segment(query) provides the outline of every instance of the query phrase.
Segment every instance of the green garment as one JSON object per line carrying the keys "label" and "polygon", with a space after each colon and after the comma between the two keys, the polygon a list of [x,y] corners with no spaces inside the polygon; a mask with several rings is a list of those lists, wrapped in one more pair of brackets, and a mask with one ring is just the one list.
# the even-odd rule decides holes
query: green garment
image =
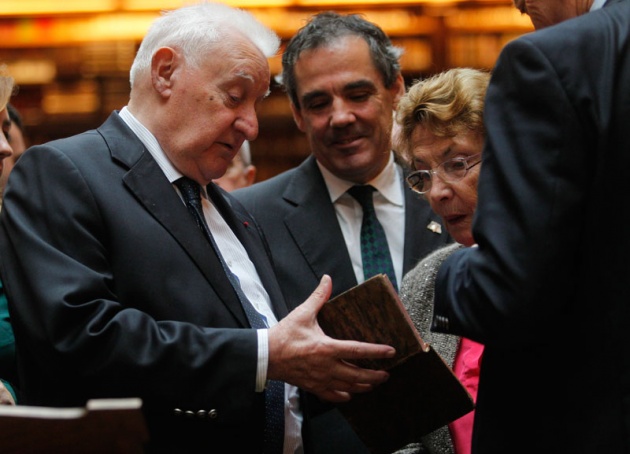
{"label": "green garment", "polygon": [[12,394],[15,400],[17,395],[9,381],[16,383],[16,365],[15,342],[13,331],[10,323],[10,319],[8,309],[8,303],[1,280],[0,282],[0,377],[3,377],[2,382]]}

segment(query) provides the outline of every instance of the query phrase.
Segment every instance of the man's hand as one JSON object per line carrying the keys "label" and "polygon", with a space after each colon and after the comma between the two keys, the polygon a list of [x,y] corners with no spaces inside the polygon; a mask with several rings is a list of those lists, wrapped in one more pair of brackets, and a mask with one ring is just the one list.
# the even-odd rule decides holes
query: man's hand
{"label": "man's hand", "polygon": [[350,359],[368,358],[373,359],[394,357],[395,349],[391,346],[351,341],[343,341],[331,338],[322,331],[317,321],[317,314],[330,297],[332,286],[330,277],[325,275],[318,286],[308,299],[277,324],[269,330],[269,354],[268,379],[282,380],[314,394],[323,399],[335,402],[342,402],[350,399],[352,393],[365,392],[388,379],[388,372],[360,368],[345,361]]}

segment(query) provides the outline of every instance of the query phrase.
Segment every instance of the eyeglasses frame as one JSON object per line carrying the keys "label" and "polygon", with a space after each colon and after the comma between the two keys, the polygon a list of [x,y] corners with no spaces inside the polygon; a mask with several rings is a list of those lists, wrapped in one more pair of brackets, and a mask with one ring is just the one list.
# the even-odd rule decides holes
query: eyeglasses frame
{"label": "eyeglasses frame", "polygon": [[[448,159],[442,162],[437,166],[428,170],[417,170],[407,175],[405,179],[411,190],[419,194],[427,194],[431,189],[432,183],[427,190],[419,191],[411,181],[416,176],[422,174],[429,174],[429,181],[432,181],[433,175],[440,177],[445,183],[453,183],[461,180],[467,176],[469,170],[482,162],[482,153],[477,153],[477,154],[466,157],[465,158],[459,157]],[[465,162],[466,166],[463,176],[454,180],[450,179],[446,179],[438,169],[443,168],[444,164],[452,161]],[[469,165],[469,161],[474,159],[480,157],[479,161]]]}

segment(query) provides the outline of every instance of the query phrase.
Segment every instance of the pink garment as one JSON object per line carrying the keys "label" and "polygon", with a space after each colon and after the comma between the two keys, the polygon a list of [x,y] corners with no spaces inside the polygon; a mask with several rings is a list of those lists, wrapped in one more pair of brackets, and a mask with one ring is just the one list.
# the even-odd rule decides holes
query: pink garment
{"label": "pink garment", "polygon": [[[476,402],[480,369],[483,350],[483,345],[462,337],[460,343],[454,362],[453,372]],[[449,427],[454,448],[456,454],[471,454],[472,435],[474,414],[474,410],[469,413],[450,423]]]}

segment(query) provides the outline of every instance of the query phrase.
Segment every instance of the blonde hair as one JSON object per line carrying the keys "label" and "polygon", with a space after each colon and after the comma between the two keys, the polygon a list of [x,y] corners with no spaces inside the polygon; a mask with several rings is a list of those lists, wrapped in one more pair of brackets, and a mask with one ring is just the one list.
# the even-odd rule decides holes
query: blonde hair
{"label": "blonde hair", "polygon": [[396,120],[400,127],[397,147],[399,152],[408,158],[411,150],[411,136],[416,126],[421,125],[436,136],[445,137],[451,137],[463,132],[475,132],[485,137],[485,130],[483,120],[484,99],[491,74],[485,71],[468,68],[454,68],[423,80],[416,81],[401,99],[397,107]]}
{"label": "blonde hair", "polygon": [[14,79],[8,72],[6,65],[2,64],[0,67],[0,110],[5,109],[13,93],[14,87]]}

